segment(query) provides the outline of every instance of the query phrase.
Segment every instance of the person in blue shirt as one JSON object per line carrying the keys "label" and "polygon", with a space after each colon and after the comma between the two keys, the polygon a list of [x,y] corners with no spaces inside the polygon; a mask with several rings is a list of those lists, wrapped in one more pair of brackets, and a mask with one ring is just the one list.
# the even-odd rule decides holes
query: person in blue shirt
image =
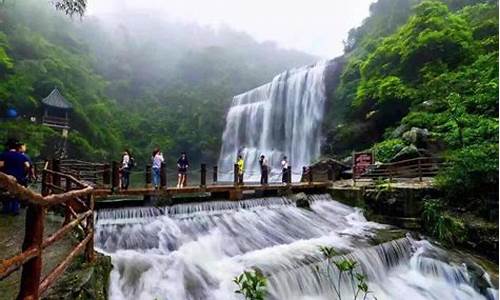
{"label": "person in blue shirt", "polygon": [[27,153],[27,144],[25,143],[19,143],[19,145],[17,149],[17,151],[24,155],[27,159],[29,164],[29,168],[25,173],[25,177],[22,182],[19,183],[26,187],[27,187],[30,182],[36,181],[36,174],[35,170],[34,165],[30,157]]}
{"label": "person in blue shirt", "polygon": [[[22,184],[26,177],[27,172],[30,167],[29,161],[27,157],[23,154],[17,151],[21,144],[17,140],[11,139],[7,143],[6,151],[0,154],[0,171],[1,171],[16,178],[18,183]],[[15,215],[19,214],[19,200],[16,198],[6,199],[3,204],[3,213],[9,213]]]}

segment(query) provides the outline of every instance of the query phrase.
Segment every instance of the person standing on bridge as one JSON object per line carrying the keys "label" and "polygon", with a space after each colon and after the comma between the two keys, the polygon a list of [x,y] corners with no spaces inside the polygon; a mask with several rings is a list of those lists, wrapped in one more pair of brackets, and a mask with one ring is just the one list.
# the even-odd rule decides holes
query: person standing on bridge
{"label": "person standing on bridge", "polygon": [[261,155],[259,161],[259,163],[261,171],[261,176],[260,183],[264,185],[267,185],[268,183],[268,167],[267,160],[264,155]]}
{"label": "person standing on bridge", "polygon": [[244,161],[241,154],[237,156],[239,157],[238,158],[236,162],[236,163],[238,167],[237,182],[240,186],[241,185],[243,184],[244,170]]}
{"label": "person standing on bridge", "polygon": [[156,190],[160,185],[160,174],[161,166],[164,161],[164,157],[159,148],[155,148],[155,149],[152,154],[152,166],[153,184]]}
{"label": "person standing on bridge", "polygon": [[288,181],[288,176],[291,175],[287,173],[289,173],[288,166],[289,168],[289,163],[287,159],[287,156],[284,156],[281,162],[282,170],[282,183],[287,183]]}
{"label": "person standing on bridge", "polygon": [[129,150],[125,149],[122,156],[121,169],[120,167],[121,181],[121,188],[125,190],[127,190],[129,186],[130,182],[130,172],[132,168],[134,165],[134,160],[131,155]]}
{"label": "person standing on bridge", "polygon": [[187,170],[189,166],[189,164],[186,153],[182,152],[180,157],[177,162],[178,174],[178,181],[177,188],[185,187],[187,183]]}
{"label": "person standing on bridge", "polygon": [[[18,152],[18,148],[20,147],[21,143],[14,139],[10,139],[7,143],[7,147],[6,151],[0,154],[0,170],[8,175],[15,177],[16,181],[20,184],[22,184],[26,177],[27,172],[30,168],[30,164],[28,158],[22,153]],[[10,198],[5,200],[3,204],[3,208],[2,212],[7,214],[9,213],[15,215],[19,215],[19,200],[16,198]]]}

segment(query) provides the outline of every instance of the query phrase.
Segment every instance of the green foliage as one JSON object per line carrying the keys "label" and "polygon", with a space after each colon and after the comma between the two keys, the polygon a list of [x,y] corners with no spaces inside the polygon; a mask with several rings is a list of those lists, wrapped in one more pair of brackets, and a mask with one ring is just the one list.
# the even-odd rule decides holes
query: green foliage
{"label": "green foliage", "polygon": [[383,162],[387,162],[391,159],[406,146],[406,143],[401,139],[388,139],[374,145],[373,148],[377,161]]}
{"label": "green foliage", "polygon": [[11,137],[20,139],[27,143],[29,148],[28,149],[29,154],[33,157],[37,157],[43,153],[46,153],[55,150],[50,147],[50,140],[57,137],[57,133],[48,127],[26,121],[10,121],[8,122],[2,122],[0,128],[0,141],[5,141]]}
{"label": "green foliage", "polygon": [[[195,25],[181,26],[150,17],[125,23],[117,32],[97,18],[73,19],[64,15],[80,15],[85,11],[87,1],[55,1],[17,0],[2,7],[2,25],[0,32],[0,116],[8,106],[16,108],[24,120],[32,116],[40,117],[42,113],[40,101],[57,87],[74,108],[70,115],[69,156],[95,160],[118,159],[123,148],[128,147],[141,164],[149,161],[152,149],[158,145],[162,148],[168,163],[173,163],[181,151],[187,151],[192,164],[216,162],[218,155],[224,123],[223,116],[232,96],[271,80],[274,75],[289,68],[314,62],[316,58],[301,52],[281,49],[269,43],[258,43],[248,35],[227,30],[215,31]],[[44,141],[47,151],[35,154],[49,157],[62,140],[59,135]],[[204,38],[193,46],[192,32],[197,32]],[[24,122],[10,124],[22,133]],[[54,9],[54,5],[64,13]]]}
{"label": "green foliage", "polygon": [[[342,280],[344,276],[349,276],[351,284],[353,299],[354,300],[358,299],[358,296],[363,297],[360,299],[365,299],[371,292],[368,288],[365,275],[355,271],[359,264],[355,261],[347,258],[338,260],[334,259],[334,257],[340,254],[332,247],[324,246],[320,246],[320,251],[327,261],[326,272],[322,272],[318,265],[316,268],[317,272],[327,278],[329,282],[332,282],[332,287],[338,300],[342,300]],[[337,277],[335,281],[333,267],[335,267]]]}
{"label": "green foliage", "polygon": [[453,216],[445,210],[446,208],[445,204],[440,200],[431,199],[424,201],[422,216],[423,218],[423,224],[425,229],[439,240],[449,245],[453,245],[458,242],[463,242],[466,236],[465,224],[459,219]]}
{"label": "green foliage", "polygon": [[246,300],[264,300],[267,293],[266,286],[267,288],[267,280],[264,275],[260,272],[256,270],[251,270],[249,271],[245,271],[241,274],[233,279],[234,283],[238,284],[238,290],[235,291],[235,293],[242,294]]}
{"label": "green foliage", "polygon": [[478,203],[471,200],[486,199],[496,197],[498,200],[498,154],[498,143],[478,143],[454,151],[449,154],[449,166],[443,169],[437,178],[437,185],[446,192],[446,198],[458,205],[473,210],[479,209]]}
{"label": "green foliage", "polygon": [[[342,120],[335,122],[328,130],[327,140],[332,146],[333,155],[340,155],[371,147],[375,151],[377,160],[387,161],[406,145],[400,138],[405,130],[415,127],[429,130],[429,140],[418,147],[424,147],[433,155],[446,157],[447,166],[437,177],[436,183],[445,193],[444,199],[446,206],[465,209],[481,216],[487,215],[486,202],[498,200],[498,55],[498,2],[477,0],[465,1],[396,1],[392,4],[379,0],[375,5],[386,9],[371,10],[371,15],[362,26],[351,32],[349,54],[333,100],[348,109]],[[430,230],[448,241],[453,228],[461,228],[460,222],[454,221],[450,215],[444,214],[433,222],[437,228]],[[394,26],[390,17],[394,13],[400,16],[398,25]],[[400,9],[390,11],[391,4]]]}

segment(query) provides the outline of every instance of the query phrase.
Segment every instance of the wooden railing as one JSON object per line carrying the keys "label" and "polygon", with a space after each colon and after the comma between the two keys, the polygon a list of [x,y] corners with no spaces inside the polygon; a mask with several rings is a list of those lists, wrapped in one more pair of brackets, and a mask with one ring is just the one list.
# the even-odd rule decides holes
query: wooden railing
{"label": "wooden railing", "polygon": [[375,164],[368,166],[367,171],[361,175],[361,178],[387,178],[391,179],[396,178],[419,178],[420,181],[424,177],[432,177],[436,175],[442,167],[446,165],[444,159],[439,157],[420,157],[416,158],[392,163]]}
{"label": "wooden railing", "polygon": [[[38,299],[49,287],[53,285],[80,252],[85,251],[86,261],[92,261],[94,257],[93,236],[94,236],[93,225],[94,200],[92,194],[93,188],[82,183],[73,176],[45,168],[42,172],[42,191],[40,195],[18,184],[14,177],[0,172],[0,188],[4,189],[11,195],[27,203],[25,235],[21,253],[9,258],[0,261],[0,280],[2,280],[22,267],[22,272],[18,299]],[[68,254],[65,258],[42,279],[43,253],[48,247],[65,237],[77,226],[83,227],[84,237]],[[65,218],[62,226],[44,240],[44,223],[47,210],[56,206],[64,206]]]}
{"label": "wooden railing", "polygon": [[109,184],[109,178],[111,171],[111,166],[108,164],[89,162],[79,160],[71,159],[65,159],[67,160],[55,161],[52,162],[53,168],[54,170],[58,170],[66,174],[70,174],[79,180],[85,182],[93,184],[95,186],[103,186]]}
{"label": "wooden railing", "polygon": [[69,125],[69,121],[67,118],[61,117],[47,116],[43,116],[42,121],[42,123],[49,126],[64,127],[68,127]]}

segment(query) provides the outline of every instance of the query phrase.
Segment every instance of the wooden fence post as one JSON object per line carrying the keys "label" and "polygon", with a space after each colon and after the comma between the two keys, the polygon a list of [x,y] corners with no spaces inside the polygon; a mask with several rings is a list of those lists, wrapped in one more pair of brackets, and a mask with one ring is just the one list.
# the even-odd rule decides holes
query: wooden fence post
{"label": "wooden fence post", "polygon": [[237,185],[238,183],[238,170],[239,172],[238,164],[234,164],[234,185]]}
{"label": "wooden fence post", "polygon": [[219,167],[215,166],[213,168],[213,181],[215,184],[218,180],[218,168]]}
{"label": "wooden fence post", "polygon": [[166,163],[164,162],[161,163],[160,174],[160,186],[161,188],[165,188],[167,185],[167,178],[166,167]]}
{"label": "wooden fence post", "polygon": [[41,192],[42,196],[44,196],[48,195],[48,190],[47,185],[48,175],[46,171],[44,170],[42,170],[41,187]]}
{"label": "wooden fence post", "polygon": [[418,169],[419,181],[422,182],[422,177],[421,162],[421,158],[418,158]]}
{"label": "wooden fence post", "polygon": [[119,164],[117,161],[113,161],[112,164],[112,190],[115,190],[119,188],[120,179],[119,176]]}
{"label": "wooden fence post", "polygon": [[110,176],[111,178],[111,168],[110,164],[106,163],[103,167],[103,185],[107,186],[108,185],[111,183]]}
{"label": "wooden fence post", "polygon": [[149,164],[147,164],[145,170],[145,184],[147,188],[152,187],[152,166]]}
{"label": "wooden fence post", "polygon": [[[92,214],[87,217],[86,224],[86,236],[91,235],[92,237],[88,242],[85,249],[85,255],[87,262],[91,262],[95,259],[94,246],[94,218],[93,214]],[[93,194],[89,194],[88,196],[88,200],[89,210],[94,211],[94,199]]]}
{"label": "wooden fence post", "polygon": [[[71,220],[71,214],[70,209],[71,201],[66,201],[65,204],[64,211],[65,209],[65,219],[63,223],[64,225],[69,223]],[[71,190],[72,188],[72,181],[67,178],[65,179],[66,183],[66,186],[65,191],[67,192]]]}
{"label": "wooden fence post", "polygon": [[[60,164],[60,160],[58,159],[53,159],[52,164],[52,170],[56,172],[61,172]],[[61,178],[59,174],[54,174],[53,176],[53,180],[52,184],[58,187],[61,187]]]}
{"label": "wooden fence post", "polygon": [[45,210],[42,206],[29,203],[26,213],[25,230],[25,235],[22,247],[23,252],[31,248],[38,248],[39,252],[37,256],[29,260],[23,265],[21,278],[20,289],[18,299],[39,299],[39,290],[42,267],[42,261],[41,246],[43,241],[44,221]]}
{"label": "wooden fence post", "polygon": [[206,185],[206,164],[201,164],[201,168],[200,171],[201,169],[200,173],[201,171],[200,185],[201,187],[205,187]]}

